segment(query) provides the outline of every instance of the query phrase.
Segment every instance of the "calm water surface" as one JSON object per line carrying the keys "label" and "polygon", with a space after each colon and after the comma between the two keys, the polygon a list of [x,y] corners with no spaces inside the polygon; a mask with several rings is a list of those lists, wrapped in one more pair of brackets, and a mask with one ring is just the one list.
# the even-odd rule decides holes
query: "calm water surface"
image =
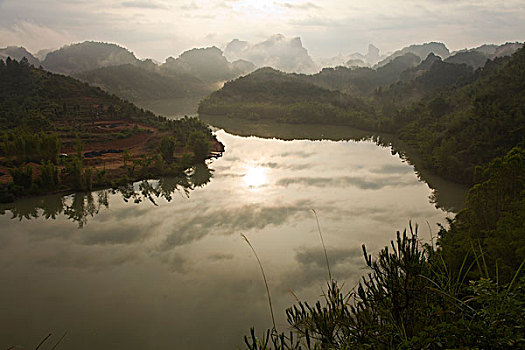
{"label": "calm water surface", "polygon": [[242,337],[254,325],[260,330],[271,326],[264,288],[256,261],[240,234],[245,234],[258,252],[267,274],[280,330],[285,330],[284,309],[294,303],[290,289],[302,300],[317,300],[326,279],[326,269],[312,209],[318,213],[334,276],[352,287],[364,272],[361,244],[376,252],[393,238],[396,230],[405,228],[410,220],[421,224],[421,236],[427,240],[430,236],[427,220],[433,231],[451,215],[431,201],[433,192],[426,183],[419,180],[413,168],[387,147],[379,147],[373,142],[292,140],[237,136],[218,129],[217,136],[226,146],[226,154],[182,179],[167,179],[140,184],[120,191],[102,191],[65,197],[51,196],[23,200],[0,210],[0,249],[0,349],[16,345],[33,348],[49,333],[53,333],[49,346],[67,330],[67,336],[58,349],[234,349],[242,346]]}

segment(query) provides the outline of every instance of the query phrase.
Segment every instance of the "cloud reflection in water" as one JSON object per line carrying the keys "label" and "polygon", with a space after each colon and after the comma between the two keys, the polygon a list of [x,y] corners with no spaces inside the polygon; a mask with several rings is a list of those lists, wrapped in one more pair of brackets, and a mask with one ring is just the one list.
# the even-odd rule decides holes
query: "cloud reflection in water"
{"label": "cloud reflection in water", "polygon": [[[146,348],[204,348],[225,349],[238,348],[246,331],[252,325],[260,329],[268,327],[268,316],[264,296],[265,292],[254,257],[238,234],[247,234],[263,262],[275,299],[276,315],[293,302],[287,289],[297,291],[302,300],[317,298],[326,278],[324,259],[311,209],[315,208],[318,212],[334,276],[347,281],[349,288],[363,272],[360,245],[365,242],[372,252],[383,246],[411,219],[421,222],[444,222],[446,213],[435,208],[428,200],[430,189],[416,177],[410,166],[391,154],[389,149],[376,147],[372,142],[292,141],[240,137],[219,131],[218,136],[228,147],[223,157],[182,177],[143,182],[117,189],[64,197],[50,196],[23,200],[10,207],[0,207],[6,215],[0,217],[0,250],[0,279],[10,286],[0,291],[0,306],[6,319],[0,326],[6,332],[22,337],[42,335],[21,326],[16,328],[13,320],[32,320],[38,329],[49,327],[49,320],[39,316],[52,313],[55,328],[75,327],[68,340],[73,348],[81,350],[104,347],[111,328],[111,341],[124,347],[132,340]],[[214,330],[208,337],[202,337],[202,329]]]}

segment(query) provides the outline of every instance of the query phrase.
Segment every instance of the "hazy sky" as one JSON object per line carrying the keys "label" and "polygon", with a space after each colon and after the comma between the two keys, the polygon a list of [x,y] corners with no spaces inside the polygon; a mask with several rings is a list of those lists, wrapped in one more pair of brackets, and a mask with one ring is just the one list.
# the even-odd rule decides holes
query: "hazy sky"
{"label": "hazy sky", "polygon": [[525,0],[279,0],[41,0],[0,0],[0,47],[11,45],[24,46],[33,52],[47,48],[56,48],[72,42],[92,40],[120,43],[141,58],[150,57],[162,61],[168,56],[177,56],[183,51],[191,48],[214,45],[222,47],[233,38],[258,42],[280,32],[288,37],[301,36],[304,45],[314,57],[332,56],[340,53],[365,52],[368,44],[373,43],[384,52],[394,50],[412,43],[443,41],[453,50],[489,42],[525,41]]}

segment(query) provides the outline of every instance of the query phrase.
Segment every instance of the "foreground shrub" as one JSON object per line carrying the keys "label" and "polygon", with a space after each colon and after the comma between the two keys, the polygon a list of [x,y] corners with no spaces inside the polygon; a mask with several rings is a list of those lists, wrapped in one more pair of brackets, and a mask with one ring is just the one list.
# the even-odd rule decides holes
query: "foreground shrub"
{"label": "foreground shrub", "polygon": [[[363,245],[364,258],[370,271],[361,281],[355,290],[345,293],[334,279],[330,281],[324,297],[313,305],[302,301],[286,311],[288,324],[291,328],[291,334],[279,333],[276,329],[268,330],[259,340],[254,330],[244,339],[247,349],[402,349],[438,349],[461,348],[496,349],[523,348],[525,344],[524,334],[525,316],[525,278],[521,277],[523,264],[515,273],[511,282],[503,285],[486,277],[467,283],[464,278],[474,266],[462,266],[461,270],[452,272],[446,265],[440,254],[418,240],[417,229],[410,228],[409,232],[397,233],[397,239],[381,251],[374,260]],[[478,259],[481,270],[483,263]]]}

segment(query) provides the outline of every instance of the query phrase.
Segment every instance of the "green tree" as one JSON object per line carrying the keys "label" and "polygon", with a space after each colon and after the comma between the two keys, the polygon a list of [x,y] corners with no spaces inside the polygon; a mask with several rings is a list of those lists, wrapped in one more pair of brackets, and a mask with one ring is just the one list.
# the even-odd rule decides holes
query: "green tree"
{"label": "green tree", "polygon": [[210,144],[206,135],[200,132],[194,132],[190,134],[188,141],[188,146],[194,154],[194,158],[196,162],[201,162],[205,160],[209,155],[211,149]]}
{"label": "green tree", "polygon": [[38,178],[39,183],[42,188],[51,190],[56,188],[59,183],[59,172],[57,167],[52,162],[48,160],[48,161],[42,164],[40,168],[40,174]]}
{"label": "green tree", "polygon": [[158,148],[159,151],[162,157],[166,163],[171,163],[173,160],[173,155],[175,148],[175,142],[173,138],[167,135],[162,137],[159,143]]}
{"label": "green tree", "polygon": [[40,137],[40,151],[41,159],[45,161],[50,161],[54,164],[57,164],[58,159],[58,155],[60,151],[61,143],[59,138],[57,134],[51,133],[53,134],[46,134],[42,133]]}
{"label": "green tree", "polygon": [[83,158],[83,154],[84,144],[81,140],[78,134],[77,134],[75,138],[75,149],[76,155],[79,160],[82,160]]}
{"label": "green tree", "polygon": [[25,189],[30,189],[33,184],[33,170],[31,166],[20,165],[20,166],[9,169],[10,174],[13,180],[14,185],[19,186]]}

